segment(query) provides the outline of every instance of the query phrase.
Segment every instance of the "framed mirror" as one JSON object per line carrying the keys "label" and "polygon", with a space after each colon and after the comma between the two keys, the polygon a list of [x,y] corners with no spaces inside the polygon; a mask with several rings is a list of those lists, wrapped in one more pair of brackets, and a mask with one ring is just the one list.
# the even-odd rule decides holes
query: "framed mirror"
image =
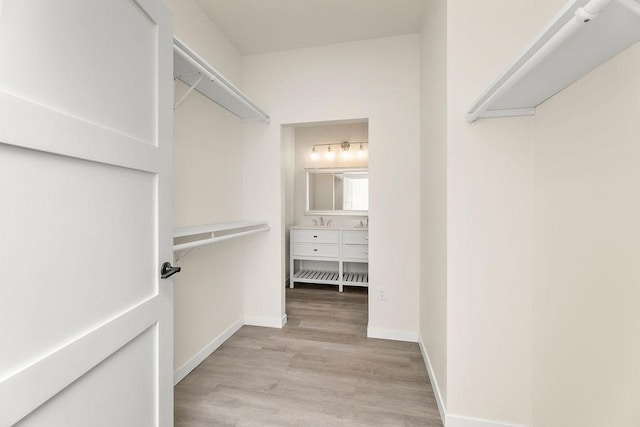
{"label": "framed mirror", "polygon": [[369,198],[369,187],[368,168],[339,168],[335,169],[305,169],[306,179],[306,215],[347,215],[360,216],[368,214]]}

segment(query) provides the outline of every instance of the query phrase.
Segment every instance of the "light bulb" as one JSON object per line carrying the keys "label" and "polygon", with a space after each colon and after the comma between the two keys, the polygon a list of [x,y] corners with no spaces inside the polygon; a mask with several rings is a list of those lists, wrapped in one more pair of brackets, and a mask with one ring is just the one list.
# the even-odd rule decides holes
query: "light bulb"
{"label": "light bulb", "polygon": [[359,159],[363,159],[365,157],[365,153],[363,149],[362,145],[361,143],[359,149],[358,153],[358,157]]}
{"label": "light bulb", "polygon": [[318,160],[319,157],[317,151],[316,153],[315,147],[313,147],[312,152],[310,156],[311,160],[314,161]]}
{"label": "light bulb", "polygon": [[331,150],[331,146],[329,146],[328,149],[327,153],[325,154],[325,158],[328,160],[334,160],[335,158],[335,151],[333,151]]}
{"label": "light bulb", "polygon": [[351,158],[351,154],[349,150],[348,149],[344,149],[341,154],[342,159],[345,160],[349,160]]}

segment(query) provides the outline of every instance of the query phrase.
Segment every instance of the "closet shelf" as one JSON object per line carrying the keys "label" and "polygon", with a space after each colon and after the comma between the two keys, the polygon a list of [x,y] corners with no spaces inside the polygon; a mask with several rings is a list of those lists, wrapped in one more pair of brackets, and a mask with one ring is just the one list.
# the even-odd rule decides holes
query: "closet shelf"
{"label": "closet shelf", "polygon": [[175,104],[174,108],[182,102],[190,92],[194,89],[245,121],[258,121],[270,123],[270,117],[255,104],[245,95],[205,61],[177,38],[174,36],[174,77],[181,80],[190,87],[189,91]]}
{"label": "closet shelf", "polygon": [[470,123],[482,118],[533,115],[537,106],[593,70],[640,40],[640,0],[572,0],[564,8],[544,29],[534,40],[512,66],[490,86],[468,112],[466,120]]}
{"label": "closet shelf", "polygon": [[232,239],[245,236],[256,233],[270,230],[269,222],[259,221],[235,221],[233,222],[219,223],[203,225],[174,228],[173,234],[174,242],[173,250],[177,251],[181,250]]}

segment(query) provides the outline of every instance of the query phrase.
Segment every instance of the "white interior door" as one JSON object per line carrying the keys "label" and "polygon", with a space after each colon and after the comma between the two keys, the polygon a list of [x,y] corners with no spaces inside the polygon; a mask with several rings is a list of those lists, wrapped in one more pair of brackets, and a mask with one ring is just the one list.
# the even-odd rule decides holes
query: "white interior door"
{"label": "white interior door", "polygon": [[0,9],[0,426],[143,426],[172,424],[172,282],[159,278],[160,263],[171,260],[172,34],[170,14],[158,0],[2,0]]}

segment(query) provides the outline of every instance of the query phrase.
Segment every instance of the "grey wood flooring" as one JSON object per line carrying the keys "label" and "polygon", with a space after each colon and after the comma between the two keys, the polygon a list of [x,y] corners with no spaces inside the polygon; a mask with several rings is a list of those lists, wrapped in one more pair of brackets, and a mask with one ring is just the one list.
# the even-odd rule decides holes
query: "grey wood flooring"
{"label": "grey wood flooring", "polygon": [[345,293],[338,293],[336,287],[298,284],[295,289],[287,289],[287,304],[288,324],[282,329],[244,326],[175,387],[175,424],[180,427],[215,426],[442,426],[430,383],[418,344],[366,338],[367,310],[367,288],[345,287]]}

